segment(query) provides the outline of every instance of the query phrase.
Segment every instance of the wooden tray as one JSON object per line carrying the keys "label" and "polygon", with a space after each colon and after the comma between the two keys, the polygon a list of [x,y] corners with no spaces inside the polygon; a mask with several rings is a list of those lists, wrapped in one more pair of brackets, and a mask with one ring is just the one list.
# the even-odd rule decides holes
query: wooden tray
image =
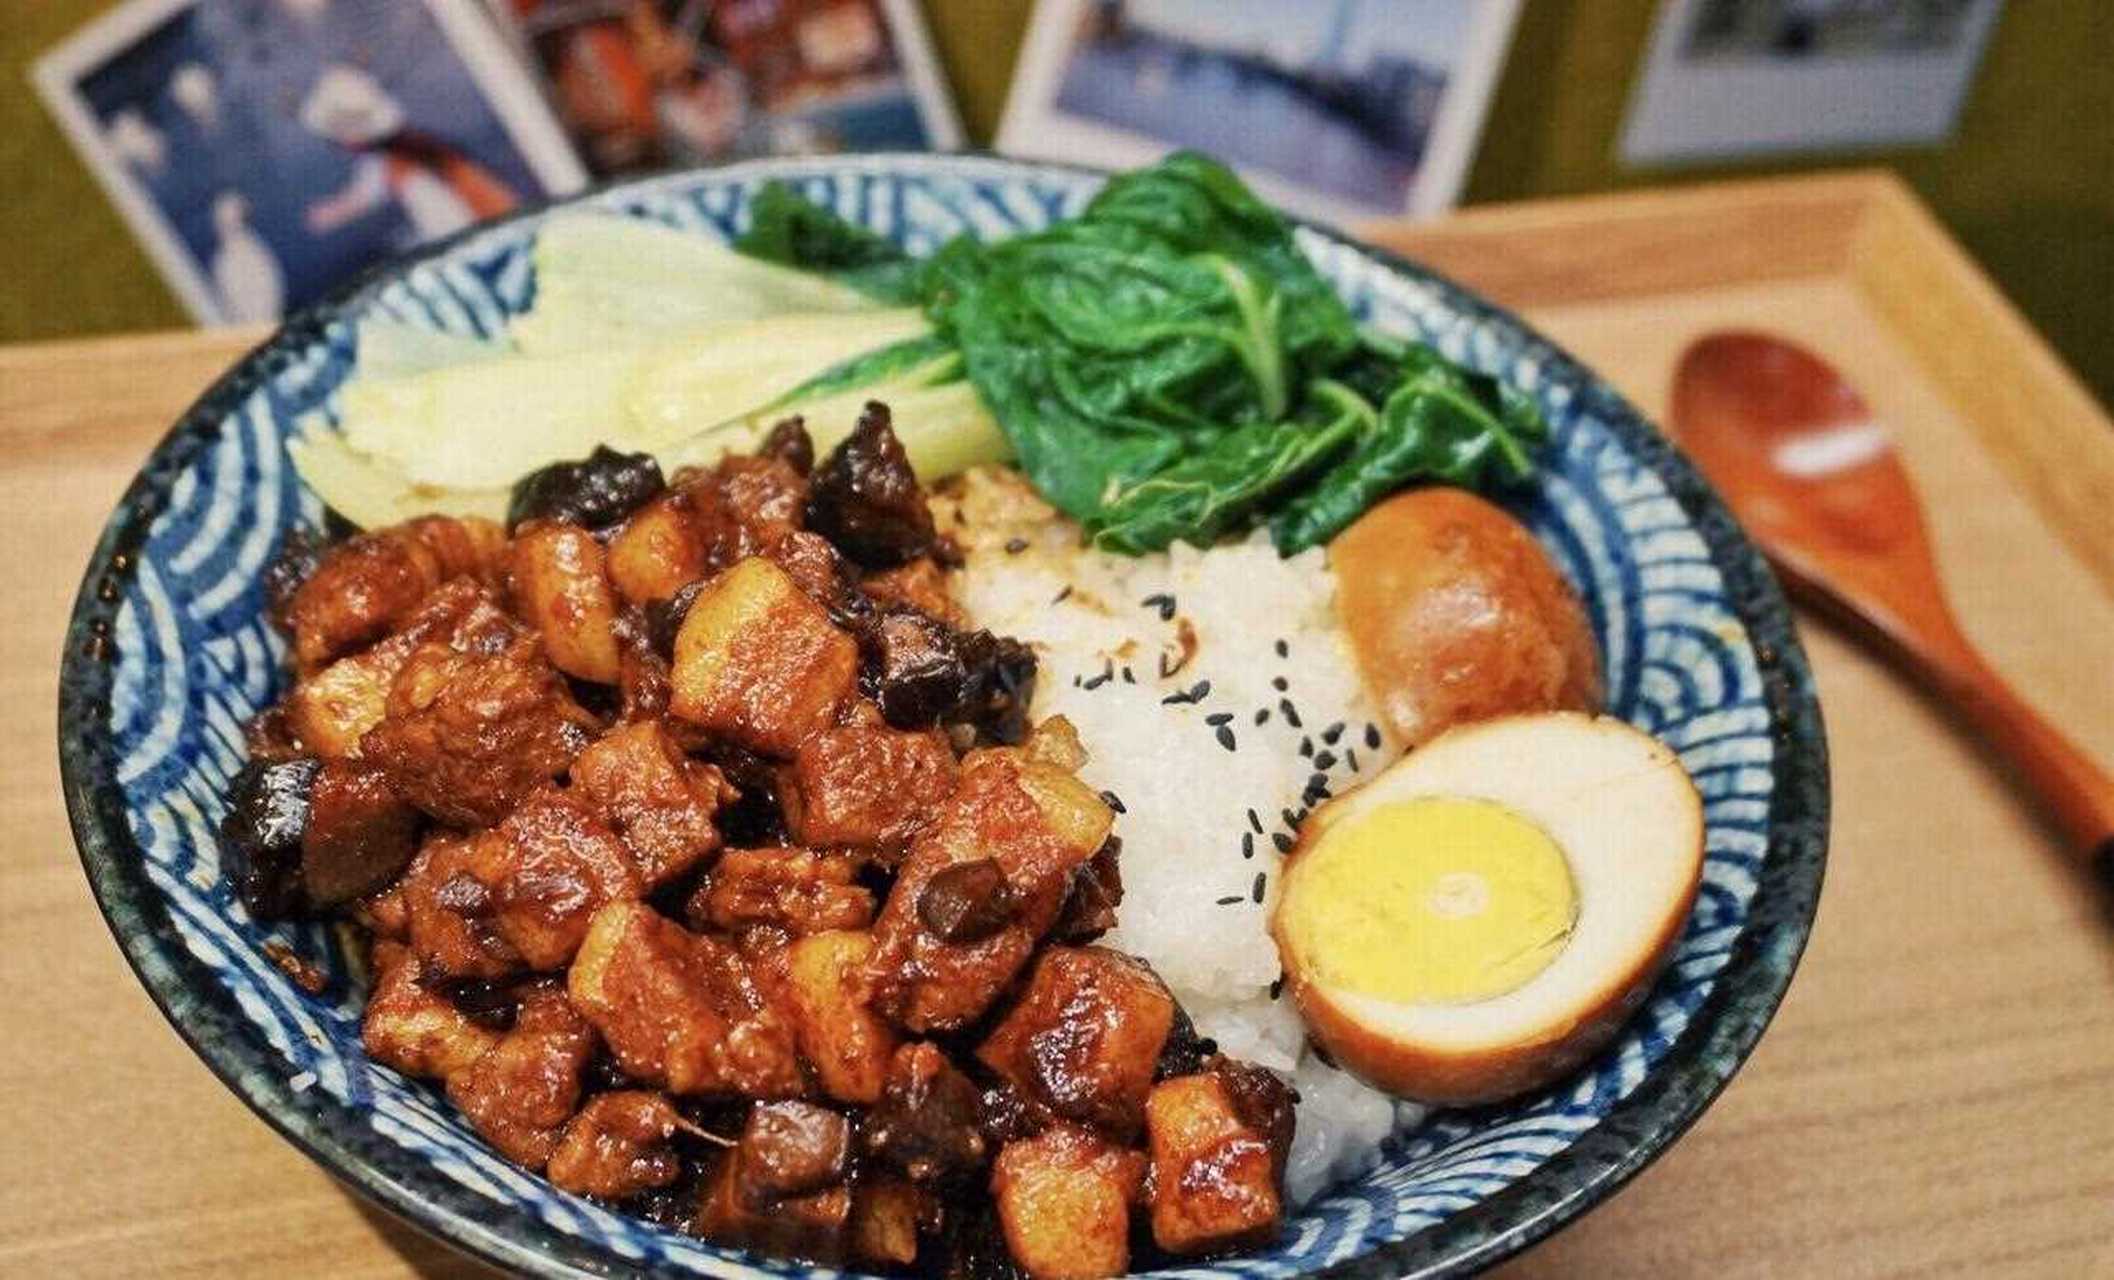
{"label": "wooden tray", "polygon": [[[2056,854],[2051,837],[1944,715],[1828,629],[1806,624],[1834,751],[1836,820],[1827,890],[1815,939],[1778,1021],[1722,1100],[1666,1158],[1610,1204],[1504,1270],[1507,1276],[1853,1276],[1916,1273],[2114,1275],[2114,933]],[[1720,325],[1772,328],[1814,345],[1854,379],[1893,428],[1927,499],[1939,552],[1964,623],[2003,668],[2090,750],[2114,755],[2114,427],[1899,183],[1883,175],[1852,175],[1506,207],[1415,228],[1377,228],[1376,236],[1514,307],[1657,414],[1677,355],[1691,338]],[[166,1028],[121,961],[93,907],[66,829],[52,745],[55,661],[71,597],[95,531],[144,453],[185,404],[257,334],[179,334],[0,350],[0,467],[11,520],[0,575],[18,622],[0,634],[0,701],[17,727],[1,788],[15,837],[0,846],[0,954],[10,1029],[0,1047],[11,1176],[0,1182],[0,1273],[16,1275],[475,1276],[487,1274],[363,1206],[241,1108]]]}

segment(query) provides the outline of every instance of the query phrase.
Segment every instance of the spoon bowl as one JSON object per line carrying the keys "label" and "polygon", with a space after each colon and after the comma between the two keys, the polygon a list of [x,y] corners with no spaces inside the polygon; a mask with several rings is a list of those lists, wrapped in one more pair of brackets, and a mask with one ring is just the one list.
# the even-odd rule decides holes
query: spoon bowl
{"label": "spoon bowl", "polygon": [[1806,599],[1848,620],[1961,711],[1998,753],[2013,762],[2072,844],[2088,858],[2101,881],[2114,888],[2114,780],[2020,697],[1965,636],[1946,601],[1918,496],[1886,430],[1854,387],[1821,357],[1789,341],[1759,332],[1724,332],[1703,337],[1689,348],[1677,367],[1670,404],[1673,431],[1763,547],[1790,586]]}

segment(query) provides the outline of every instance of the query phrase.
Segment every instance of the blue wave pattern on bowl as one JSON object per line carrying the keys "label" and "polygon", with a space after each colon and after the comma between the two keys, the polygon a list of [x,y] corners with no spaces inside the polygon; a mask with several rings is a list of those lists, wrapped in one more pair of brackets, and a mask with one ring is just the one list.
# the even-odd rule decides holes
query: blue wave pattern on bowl
{"label": "blue wave pattern on bowl", "polygon": [[[359,1046],[359,998],[331,935],[322,925],[257,927],[221,880],[215,828],[242,757],[241,723],[283,691],[282,643],[263,620],[260,573],[286,530],[320,521],[318,502],[298,484],[282,445],[296,431],[328,428],[336,391],[353,370],[352,320],[371,311],[449,332],[495,335],[533,296],[532,219],[478,234],[362,294],[220,424],[216,440],[176,476],[167,508],[154,520],[118,614],[109,723],[132,831],[184,947],[226,988],[299,1094],[313,1089],[363,1115],[378,1135],[499,1208],[510,1206],[624,1258],[701,1274],[828,1274],[827,1270],[752,1258],[663,1231],[560,1192],[493,1154],[434,1091],[370,1063]],[[1697,905],[1668,970],[1615,1048],[1554,1091],[1503,1109],[1443,1114],[1390,1140],[1381,1167],[1308,1206],[1271,1251],[1182,1269],[1180,1275],[1294,1276],[1365,1254],[1487,1198],[1564,1150],[1638,1086],[1708,995],[1746,918],[1768,842],[1773,744],[1756,658],[1703,538],[1662,482],[1561,379],[1544,376],[1554,353],[1512,326],[1495,324],[1449,289],[1403,274],[1347,243],[1302,230],[1303,245],[1360,316],[1387,331],[1431,341],[1448,355],[1538,395],[1556,430],[1540,487],[1512,501],[1583,591],[1604,655],[1611,709],[1675,747],[1706,797],[1708,862]],[[747,197],[766,175],[788,176],[836,210],[923,252],[964,229],[988,237],[1032,229],[1081,207],[1099,182],[1089,175],[956,158],[919,163],[896,158],[869,166],[843,161],[683,175],[597,197],[600,207],[725,239],[742,225]],[[276,937],[332,977],[321,996],[306,995],[261,952]]]}

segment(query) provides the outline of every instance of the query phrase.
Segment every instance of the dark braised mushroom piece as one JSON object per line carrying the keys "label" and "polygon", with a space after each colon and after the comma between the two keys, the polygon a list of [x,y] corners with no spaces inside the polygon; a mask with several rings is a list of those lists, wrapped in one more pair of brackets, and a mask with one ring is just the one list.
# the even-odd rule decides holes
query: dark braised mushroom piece
{"label": "dark braised mushroom piece", "polygon": [[957,944],[974,943],[995,934],[1012,920],[1016,907],[1015,897],[997,860],[987,857],[950,865],[934,874],[922,888],[916,906],[918,917],[926,929],[945,942]]}
{"label": "dark braised mushroom piece", "polygon": [[226,839],[227,873],[244,906],[258,919],[281,919],[300,913],[304,903],[300,877],[302,843],[308,827],[314,784],[323,764],[312,757],[277,762],[251,761],[238,774],[233,785],[230,809],[220,828]]}
{"label": "dark braised mushroom piece", "polygon": [[869,401],[852,434],[830,454],[815,474],[807,508],[808,527],[828,538],[852,561],[869,570],[893,568],[932,550],[938,536],[923,491],[892,428],[888,407]]}
{"label": "dark braised mushroom piece", "polygon": [[507,515],[507,530],[510,535],[531,519],[561,520],[593,530],[613,526],[666,488],[658,462],[648,454],[626,454],[600,445],[584,460],[553,463],[522,478],[513,488]]}

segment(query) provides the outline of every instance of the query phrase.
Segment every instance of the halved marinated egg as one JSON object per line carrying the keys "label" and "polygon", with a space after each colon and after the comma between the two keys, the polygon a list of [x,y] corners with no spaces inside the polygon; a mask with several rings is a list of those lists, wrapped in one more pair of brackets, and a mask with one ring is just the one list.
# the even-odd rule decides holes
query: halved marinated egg
{"label": "halved marinated egg", "polygon": [[1452,729],[1310,816],[1286,865],[1272,926],[1287,977],[1311,1036],[1341,1065],[1379,1088],[1416,1101],[1446,1105],[1488,1102],[1537,1088],[1565,1074],[1606,1043],[1638,1005],[1688,917],[1702,868],[1704,826],[1700,796],[1670,749],[1620,721],[1570,711],[1509,716]]}

